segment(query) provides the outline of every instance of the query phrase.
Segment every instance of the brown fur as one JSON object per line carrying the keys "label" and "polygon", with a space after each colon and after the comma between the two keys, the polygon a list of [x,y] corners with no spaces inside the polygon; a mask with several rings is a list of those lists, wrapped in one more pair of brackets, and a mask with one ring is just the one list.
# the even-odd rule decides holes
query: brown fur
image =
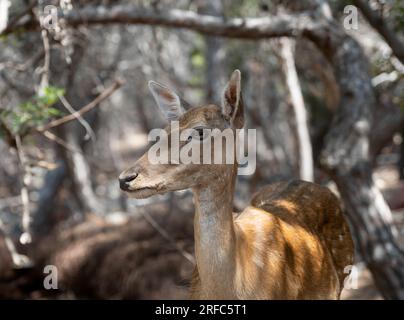
{"label": "brown fur", "polygon": [[[353,244],[348,227],[342,214],[337,198],[326,188],[312,183],[301,181],[292,181],[273,184],[265,187],[253,197],[251,204],[234,221],[237,247],[235,263],[236,275],[232,288],[234,292],[234,298],[243,299],[338,299],[343,286],[343,282],[345,277],[344,268],[353,263]],[[200,291],[200,281],[197,268],[193,277],[193,298],[203,298],[204,294]]]}
{"label": "brown fur", "polygon": [[[195,210],[194,224],[195,250],[197,264],[192,282],[191,297],[197,299],[338,299],[343,286],[344,268],[353,262],[353,243],[337,198],[326,188],[309,182],[295,181],[274,184],[266,187],[253,197],[251,204],[234,219],[232,210],[237,164],[150,164],[146,153],[135,165],[122,173],[120,177],[121,181],[135,174],[136,178],[123,189],[136,198],[144,198],[155,194],[191,188],[194,194]],[[212,105],[195,108],[178,115],[180,131],[199,126],[222,129],[227,128],[237,129],[243,125],[242,102],[240,87],[240,72],[235,70],[225,90],[222,108]],[[178,100],[174,92],[168,91],[174,100]],[[223,150],[225,155],[225,144]]]}

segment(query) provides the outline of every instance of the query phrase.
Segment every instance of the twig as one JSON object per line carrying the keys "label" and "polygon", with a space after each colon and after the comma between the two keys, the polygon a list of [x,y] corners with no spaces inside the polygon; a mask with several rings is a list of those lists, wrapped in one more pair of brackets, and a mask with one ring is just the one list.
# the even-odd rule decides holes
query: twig
{"label": "twig", "polygon": [[22,222],[23,233],[20,238],[20,243],[25,244],[32,242],[30,231],[31,218],[30,215],[30,208],[29,193],[28,188],[30,184],[31,180],[31,175],[29,166],[27,164],[27,160],[24,151],[22,147],[21,138],[18,134],[15,137],[18,158],[19,160],[22,173],[21,201],[23,205],[23,209]]}
{"label": "twig", "polygon": [[173,245],[179,252],[182,256],[190,262],[195,265],[195,260],[192,255],[180,247],[177,243],[149,214],[141,208],[140,208],[139,212],[145,219],[159,234]]}
{"label": "twig", "polygon": [[[95,141],[96,138],[93,130],[89,124],[82,116],[78,114],[76,118],[80,124],[84,127],[86,131],[86,137],[85,135],[84,139],[87,140],[91,138],[91,140]],[[73,115],[77,114],[76,113],[76,110],[72,107],[65,97],[61,95],[58,95],[59,98],[62,103],[67,110]]]}
{"label": "twig", "polygon": [[40,132],[43,136],[52,141],[60,145],[69,151],[73,152],[74,153],[82,153],[82,151],[70,145],[65,141],[49,131],[42,131],[44,132]]}
{"label": "twig", "polygon": [[46,29],[42,29],[41,34],[43,42],[44,51],[45,55],[44,60],[44,64],[41,70],[41,80],[39,90],[39,95],[43,95],[44,94],[43,89],[49,86],[49,78],[50,58],[50,48],[48,35]]}
{"label": "twig", "polygon": [[[38,132],[43,136],[51,141],[56,143],[72,153],[78,153],[82,155],[84,154],[82,150],[78,149],[56,135],[49,131],[45,131],[43,132]],[[90,157],[91,158],[87,158],[87,161],[92,165],[97,167],[99,166],[99,162],[95,160]]]}
{"label": "twig", "polygon": [[123,85],[124,81],[117,79],[115,83],[106,89],[98,96],[92,101],[88,104],[77,111],[73,113],[52,121],[47,124],[37,127],[34,130],[38,132],[43,132],[71,121],[76,119],[91,110],[108,97],[119,88]]}
{"label": "twig", "polygon": [[42,160],[36,161],[29,160],[28,165],[31,167],[38,167],[43,168],[49,170],[53,170],[57,168],[59,166],[55,163],[54,163]]}
{"label": "twig", "polygon": [[5,241],[6,246],[11,256],[13,264],[15,268],[26,268],[31,267],[33,266],[33,262],[25,255],[20,254],[18,253],[12,240],[7,233],[4,225],[2,221],[0,219],[0,234],[3,234]]}
{"label": "twig", "polygon": [[13,69],[20,72],[24,71],[25,65],[26,64],[18,63],[9,61],[5,61],[7,62],[0,63],[0,70],[2,70],[8,68]]}
{"label": "twig", "polygon": [[372,78],[372,85],[375,87],[388,83],[387,84],[394,82],[399,79],[400,76],[398,72],[396,71],[389,72],[391,73],[384,72]]}

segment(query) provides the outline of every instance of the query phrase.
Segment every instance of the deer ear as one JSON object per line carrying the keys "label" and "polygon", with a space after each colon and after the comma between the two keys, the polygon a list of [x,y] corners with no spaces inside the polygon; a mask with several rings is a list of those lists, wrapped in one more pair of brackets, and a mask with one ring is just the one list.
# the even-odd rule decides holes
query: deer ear
{"label": "deer ear", "polygon": [[167,120],[177,120],[185,111],[182,106],[180,97],[173,91],[167,87],[158,83],[153,81],[149,81],[148,85],[151,92],[160,109]]}
{"label": "deer ear", "polygon": [[241,73],[237,68],[232,74],[229,81],[226,86],[223,93],[222,100],[222,112],[224,116],[230,123],[230,124],[236,128],[242,128],[244,124],[243,108],[243,104],[241,94]]}

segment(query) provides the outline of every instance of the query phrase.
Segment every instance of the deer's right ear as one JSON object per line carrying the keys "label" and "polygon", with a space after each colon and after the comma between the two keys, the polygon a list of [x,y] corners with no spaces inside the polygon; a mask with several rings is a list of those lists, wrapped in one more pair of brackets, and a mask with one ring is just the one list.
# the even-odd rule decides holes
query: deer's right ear
{"label": "deer's right ear", "polygon": [[158,83],[153,81],[149,81],[148,85],[151,92],[160,109],[164,115],[167,120],[177,120],[185,111],[181,104],[181,100],[179,96],[173,91],[167,87]]}
{"label": "deer's right ear", "polygon": [[236,128],[240,129],[244,126],[243,105],[241,94],[241,72],[237,69],[233,71],[233,72],[228,83],[227,84],[223,93],[222,100],[222,112],[226,119]]}

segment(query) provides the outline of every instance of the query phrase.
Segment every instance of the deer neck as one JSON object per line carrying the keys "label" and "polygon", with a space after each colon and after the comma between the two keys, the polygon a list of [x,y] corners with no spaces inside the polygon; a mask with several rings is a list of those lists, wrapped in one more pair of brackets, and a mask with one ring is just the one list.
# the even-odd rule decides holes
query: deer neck
{"label": "deer neck", "polygon": [[225,174],[212,184],[207,186],[199,186],[193,189],[195,205],[194,229],[195,235],[195,250],[197,265],[202,291],[209,297],[214,297],[221,298],[216,295],[222,294],[228,297],[228,293],[232,292],[230,288],[233,282],[235,270],[235,231],[233,221],[233,202],[237,165],[230,170],[226,170]]}

